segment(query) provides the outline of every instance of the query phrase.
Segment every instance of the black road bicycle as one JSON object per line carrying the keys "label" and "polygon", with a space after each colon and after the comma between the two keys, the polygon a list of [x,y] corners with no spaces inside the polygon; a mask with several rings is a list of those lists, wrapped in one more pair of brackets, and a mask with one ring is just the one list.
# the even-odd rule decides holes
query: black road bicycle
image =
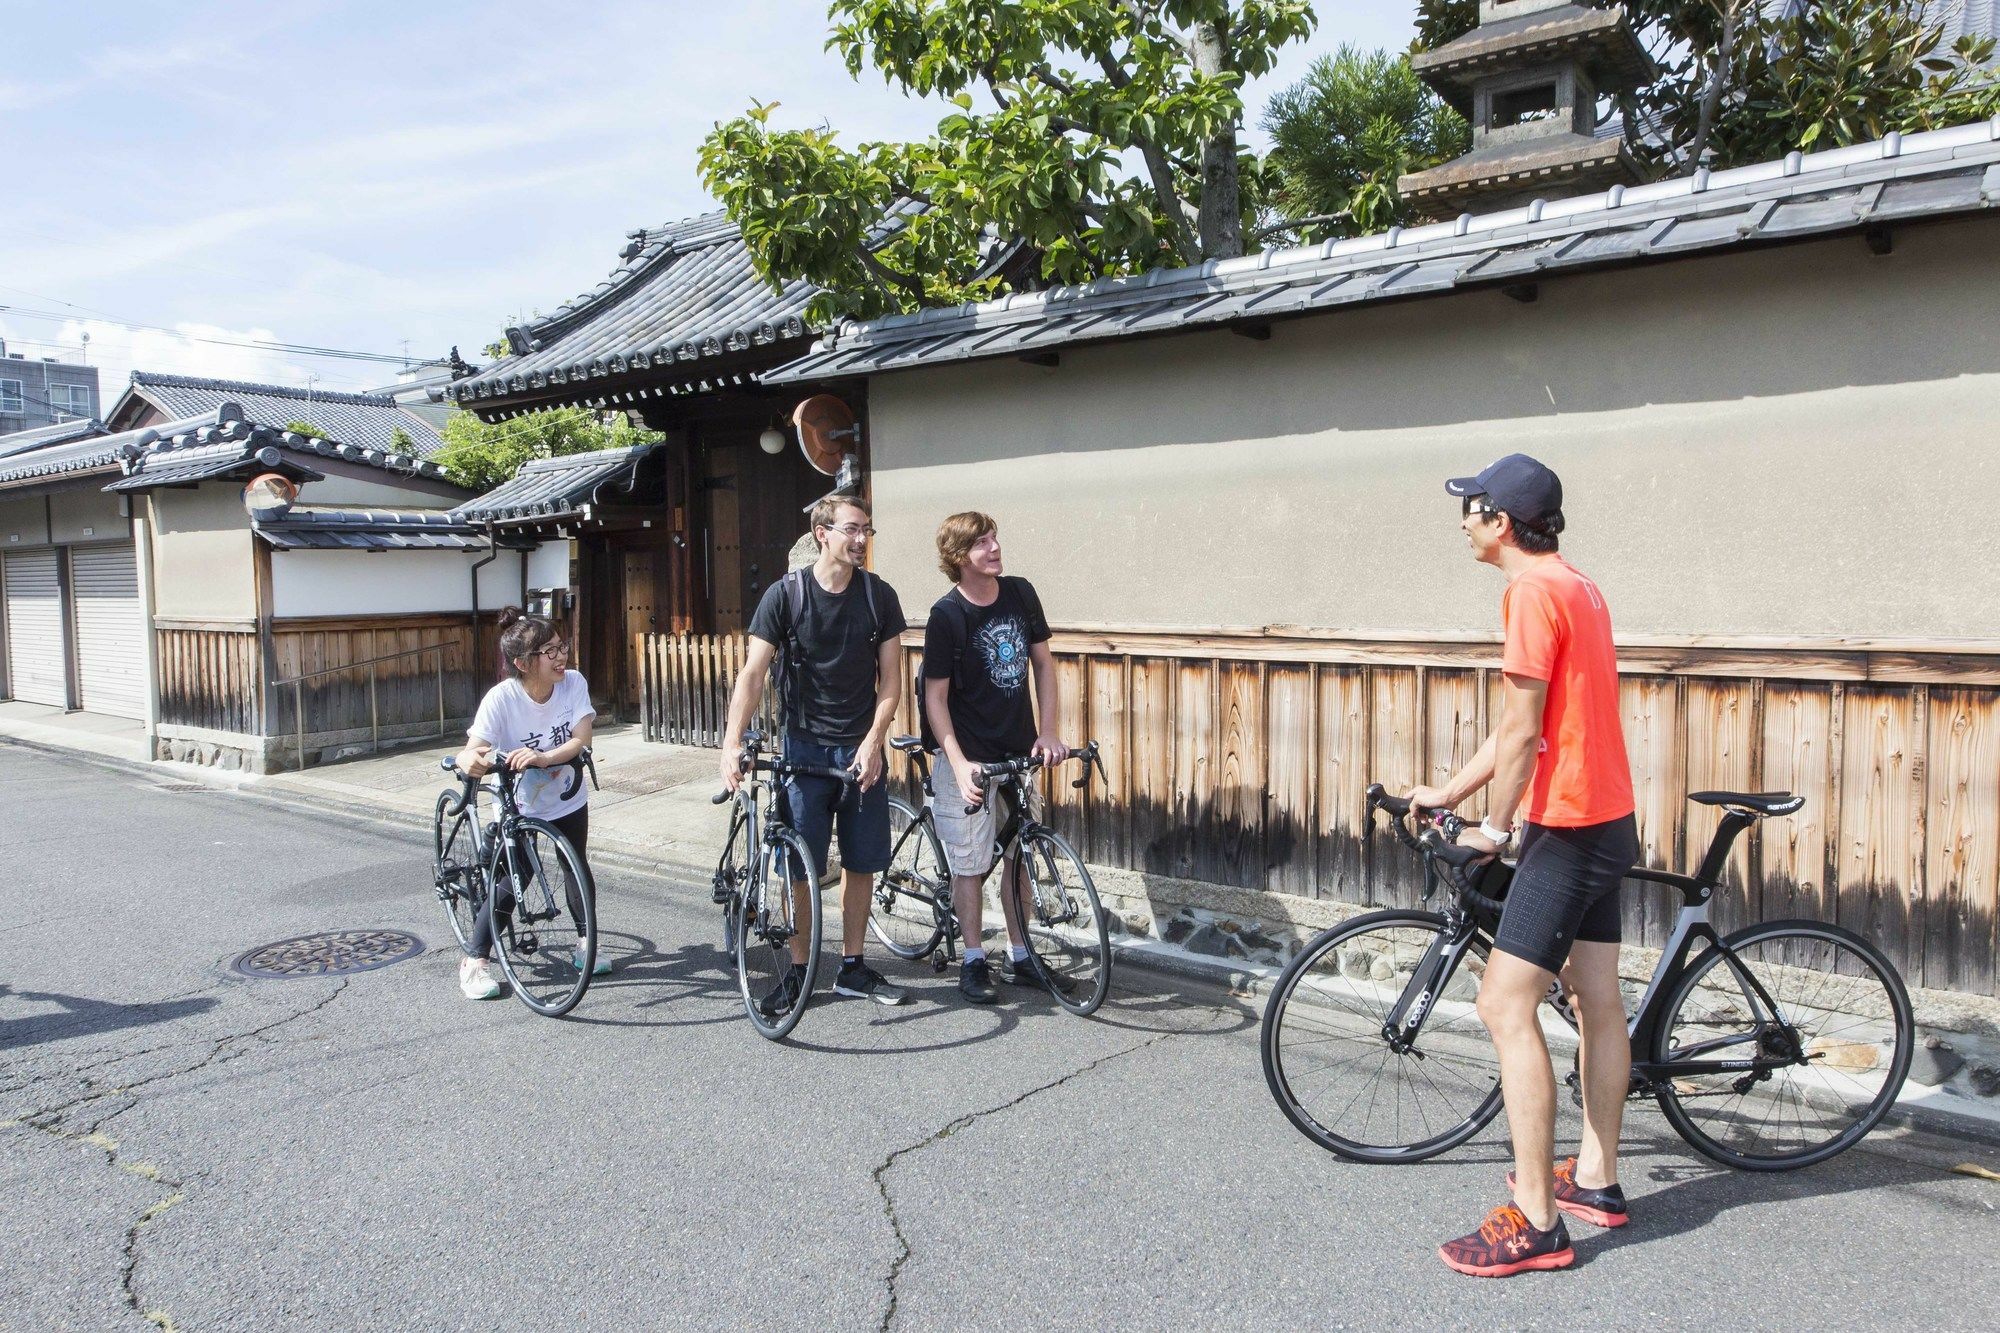
{"label": "black road bicycle", "polygon": [[[1027,778],[1044,766],[1041,759],[1029,756],[975,766],[975,781],[986,787],[986,800],[1004,800],[1007,814],[996,836],[996,862],[1018,859],[1026,868],[1026,892],[1003,872],[1002,894],[1013,891],[1030,948],[1053,983],[1051,992],[1064,1009],[1086,1016],[1096,1011],[1108,993],[1112,961],[1106,915],[1084,861],[1060,834],[1035,818],[1028,799]],[[949,867],[934,824],[930,799],[919,809],[895,796],[889,797],[892,851],[888,868],[877,878],[871,901],[870,930],[891,953],[911,961],[929,958],[934,971],[943,972],[959,955],[961,929],[952,905]],[[926,796],[933,795],[928,761],[918,737],[899,736],[890,745],[911,758]],[[1072,788],[1086,787],[1093,767],[1104,777],[1096,741],[1092,741],[1068,755],[1085,766]]]}
{"label": "black road bicycle", "polygon": [[[434,887],[461,947],[469,949],[480,913],[491,899],[494,943],[501,967],[516,996],[534,1012],[556,1018],[575,1008],[590,984],[598,942],[594,911],[595,885],[586,862],[554,824],[519,813],[514,787],[520,776],[502,765],[495,768],[493,788],[458,769],[455,757],[445,757],[440,768],[458,778],[459,786],[441,791],[434,812]],[[589,748],[571,762],[562,799],[574,796],[587,774],[594,787],[597,777]],[[480,818],[479,792],[491,790],[498,810],[493,818]]]}
{"label": "black road bicycle", "polygon": [[[760,781],[760,775],[827,777],[851,786],[857,779],[852,771],[761,757],[766,737],[755,729],[744,733],[742,767],[746,779],[733,794],[725,790],[712,797],[712,804],[733,803],[729,834],[712,881],[712,899],[723,908],[725,949],[734,957],[741,996],[751,1023],[762,1036],[777,1041],[792,1032],[810,1000],[818,970],[821,941],[820,869],[801,835],[789,825],[776,784]],[[803,978],[795,994],[788,997],[779,990],[793,962],[793,940],[804,939]],[[787,861],[801,869],[808,891],[794,894]],[[763,810],[757,805],[760,789],[766,797]]]}
{"label": "black road bicycle", "polygon": [[[1694,877],[1634,866],[1627,878],[1677,890],[1683,903],[1649,985],[1629,1023],[1633,1062],[1631,1096],[1654,1098],[1674,1129],[1698,1151],[1727,1166],[1780,1171],[1821,1163],[1852,1146],[1879,1124],[1900,1091],[1912,1058],[1913,1022],[1904,983],[1880,951],[1848,930],[1808,919],[1765,922],[1719,937],[1708,920],[1733,842],[1761,818],[1792,814],[1805,802],[1793,794],[1708,791],[1688,798],[1725,812]],[[1441,911],[1388,909],[1356,917],[1312,938],[1281,974],[1264,1017],[1261,1046],[1267,1084],[1287,1118],[1314,1142],[1352,1161],[1387,1163],[1423,1161],[1468,1141],[1493,1119],[1502,1104],[1497,1059],[1474,1007],[1511,869],[1454,842],[1465,825],[1455,815],[1437,814],[1419,839],[1407,827],[1408,802],[1369,787],[1369,812],[1385,811],[1398,838],[1424,858],[1426,901],[1447,880],[1453,889]],[[1544,1028],[1559,1037],[1577,1024],[1559,979],[1547,999],[1556,1019]]]}

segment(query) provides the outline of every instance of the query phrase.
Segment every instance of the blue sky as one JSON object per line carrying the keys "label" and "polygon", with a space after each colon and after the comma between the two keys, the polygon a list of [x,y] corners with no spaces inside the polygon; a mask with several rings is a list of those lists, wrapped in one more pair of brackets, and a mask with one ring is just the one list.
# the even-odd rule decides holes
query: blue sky
{"label": "blue sky", "polygon": [[[15,158],[0,196],[0,307],[0,334],[14,351],[71,356],[85,331],[110,398],[132,368],[356,388],[389,380],[394,369],[192,342],[191,338],[262,339],[424,357],[458,344],[471,357],[511,319],[588,289],[613,266],[625,232],[711,208],[695,177],[695,149],[712,124],[757,100],[782,102],[786,124],[829,122],[849,141],[924,135],[940,113],[869,78],[854,82],[824,50],[823,0],[601,0],[592,4],[199,0],[167,5],[116,0],[12,0],[1,6],[9,51],[0,58],[0,109]],[[1343,41],[1402,48],[1410,38],[1414,0],[1321,1],[1319,33],[1245,96],[1253,123],[1269,96]],[[105,319],[167,329],[134,334]],[[24,316],[26,310],[68,314],[63,322]]]}

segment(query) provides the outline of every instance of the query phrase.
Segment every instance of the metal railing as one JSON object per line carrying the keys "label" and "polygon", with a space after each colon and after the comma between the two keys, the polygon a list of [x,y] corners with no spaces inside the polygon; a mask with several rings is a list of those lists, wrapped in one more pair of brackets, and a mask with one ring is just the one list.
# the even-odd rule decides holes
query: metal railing
{"label": "metal railing", "polygon": [[345,674],[366,668],[368,672],[369,711],[372,749],[379,751],[381,745],[377,669],[381,664],[432,653],[438,654],[435,670],[436,686],[438,738],[447,735],[444,652],[459,645],[452,643],[438,643],[314,671],[270,682],[272,689],[290,688],[293,692],[296,757],[299,770],[305,769],[303,685],[309,680]]}

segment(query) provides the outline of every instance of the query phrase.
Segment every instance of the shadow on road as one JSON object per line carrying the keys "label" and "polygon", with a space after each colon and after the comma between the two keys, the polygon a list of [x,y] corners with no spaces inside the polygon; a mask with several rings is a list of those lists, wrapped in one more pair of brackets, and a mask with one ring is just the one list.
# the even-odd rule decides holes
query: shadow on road
{"label": "shadow on road", "polygon": [[45,1042],[97,1035],[168,1022],[214,1008],[220,1000],[207,996],[133,1004],[123,1004],[58,993],[16,989],[0,983],[0,998],[57,1005],[61,1012],[0,1018],[0,1049],[15,1050]]}

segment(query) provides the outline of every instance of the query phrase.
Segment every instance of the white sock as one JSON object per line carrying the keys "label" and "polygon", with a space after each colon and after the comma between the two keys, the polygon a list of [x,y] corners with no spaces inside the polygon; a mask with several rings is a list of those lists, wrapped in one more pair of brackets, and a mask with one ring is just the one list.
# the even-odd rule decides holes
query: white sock
{"label": "white sock", "polygon": [[1030,952],[1027,947],[1016,945],[1010,945],[1010,952],[1012,961],[1017,964],[1026,960]]}
{"label": "white sock", "polygon": [[983,947],[975,946],[969,946],[964,950],[963,957],[964,962],[968,964],[974,961],[985,960],[986,952]]}

